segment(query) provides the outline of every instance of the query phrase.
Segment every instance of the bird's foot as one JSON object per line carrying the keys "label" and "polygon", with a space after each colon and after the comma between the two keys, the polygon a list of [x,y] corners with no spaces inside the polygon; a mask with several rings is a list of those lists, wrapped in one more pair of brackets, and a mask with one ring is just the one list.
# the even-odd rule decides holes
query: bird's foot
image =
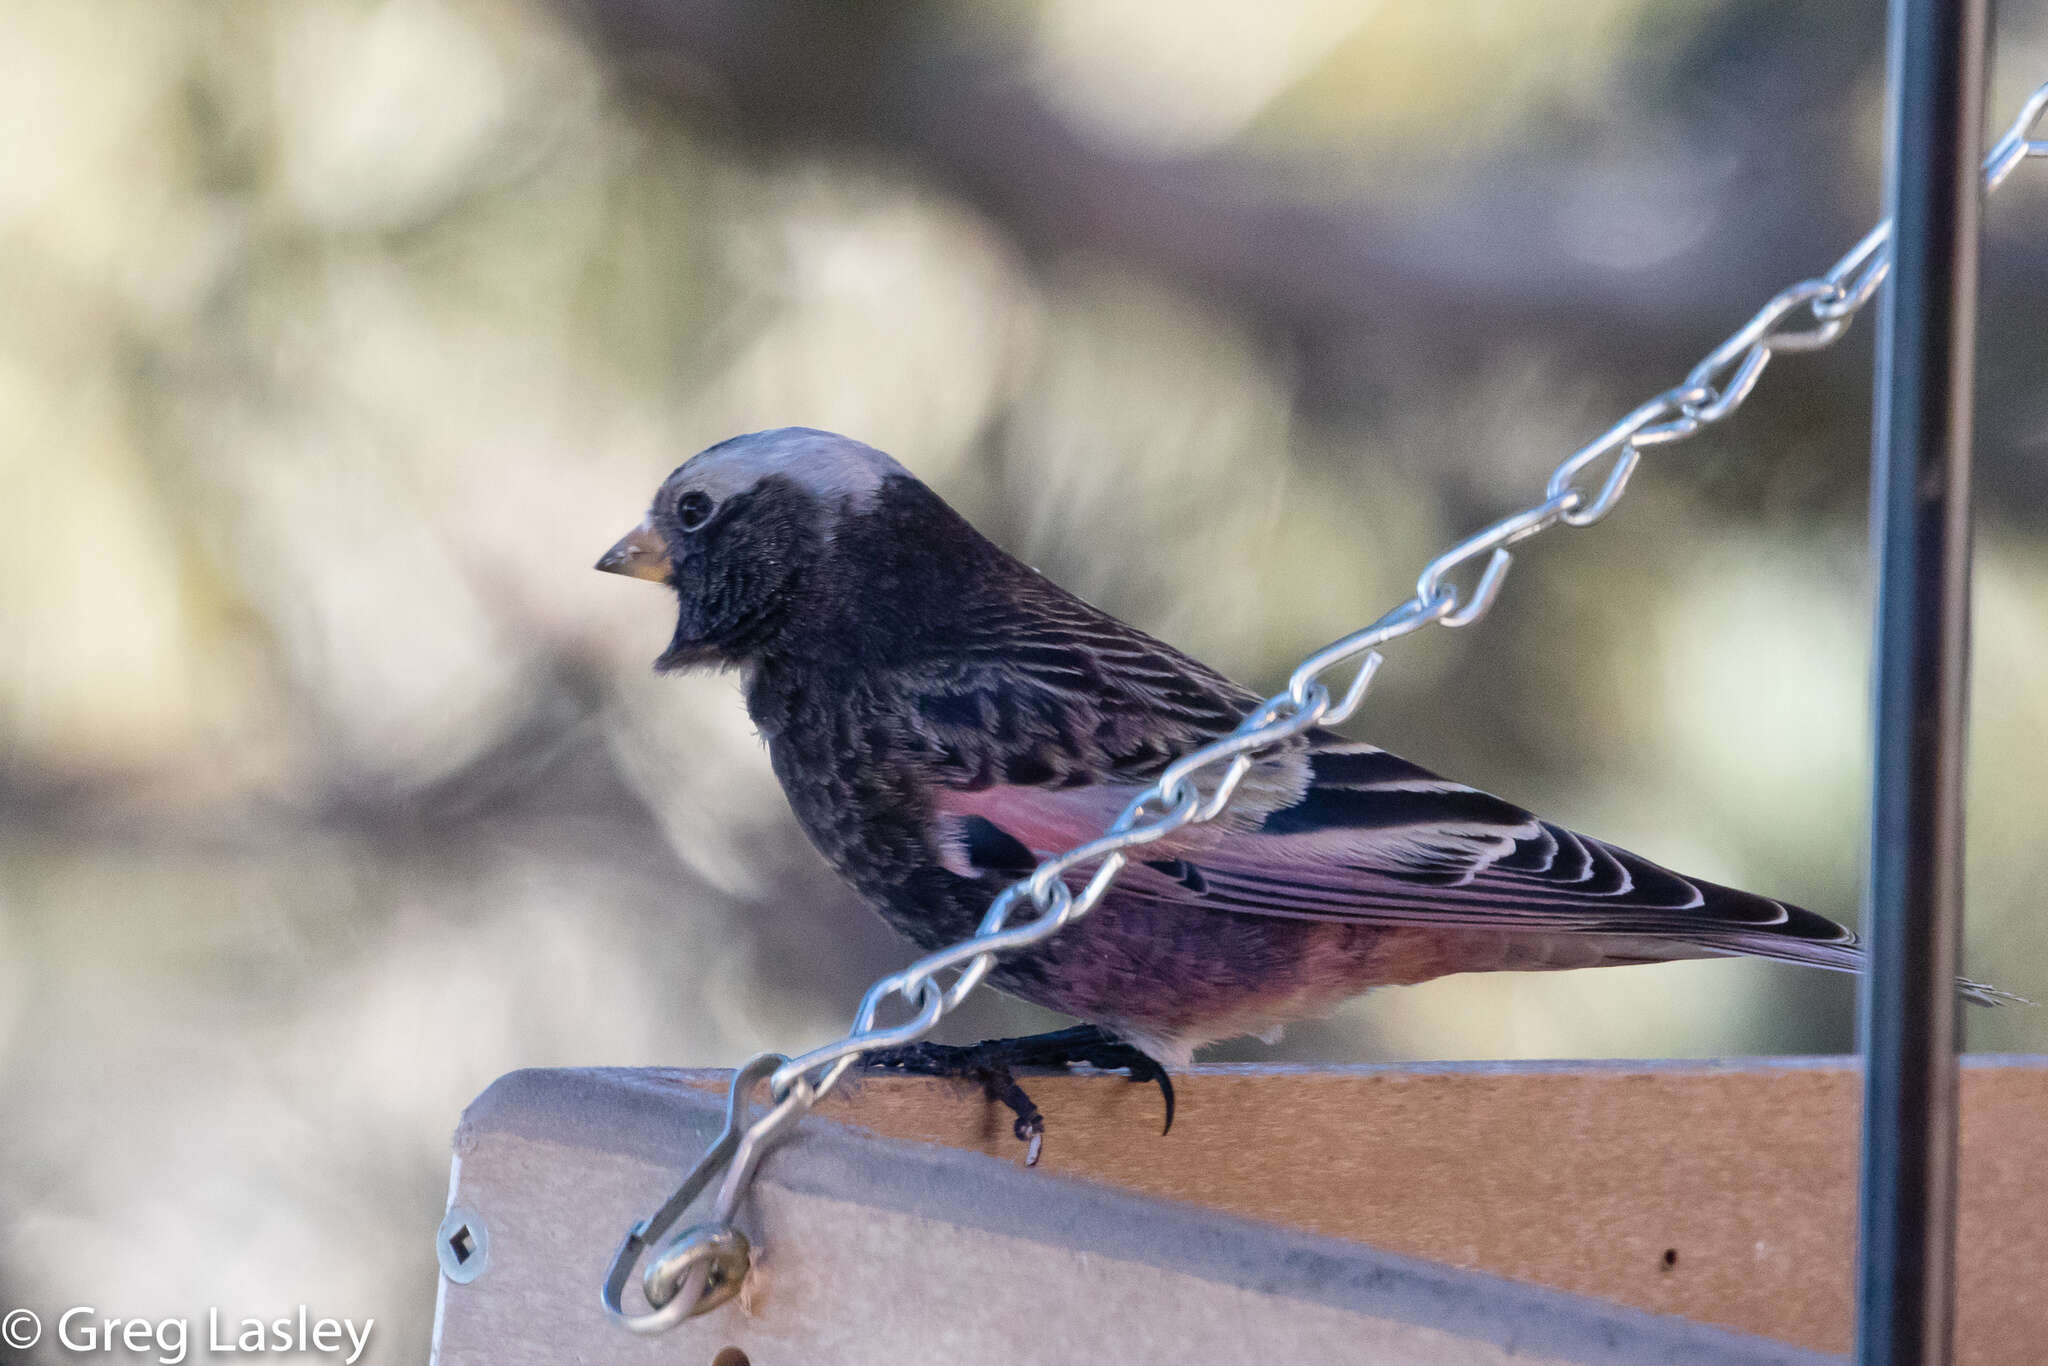
{"label": "bird's foot", "polygon": [[1166,1108],[1163,1133],[1171,1130],[1176,1099],[1169,1075],[1157,1060],[1098,1026],[1084,1025],[1044,1034],[965,1045],[946,1045],[924,1042],[868,1053],[864,1060],[866,1068],[961,1079],[979,1084],[988,1098],[1005,1106],[1014,1114],[1013,1132],[1027,1147],[1026,1165],[1035,1165],[1042,1145],[1044,1126],[1043,1114],[1018,1083],[1014,1068],[1067,1068],[1079,1064],[1107,1071],[1126,1071],[1134,1082],[1154,1082],[1160,1087]]}

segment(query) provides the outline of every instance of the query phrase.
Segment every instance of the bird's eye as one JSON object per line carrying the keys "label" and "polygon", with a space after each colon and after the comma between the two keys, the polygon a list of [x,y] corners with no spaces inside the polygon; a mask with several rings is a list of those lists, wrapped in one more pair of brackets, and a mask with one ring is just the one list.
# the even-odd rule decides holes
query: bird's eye
{"label": "bird's eye", "polygon": [[696,530],[708,520],[714,507],[713,500],[703,492],[691,491],[680,495],[676,505],[676,515],[683,530]]}

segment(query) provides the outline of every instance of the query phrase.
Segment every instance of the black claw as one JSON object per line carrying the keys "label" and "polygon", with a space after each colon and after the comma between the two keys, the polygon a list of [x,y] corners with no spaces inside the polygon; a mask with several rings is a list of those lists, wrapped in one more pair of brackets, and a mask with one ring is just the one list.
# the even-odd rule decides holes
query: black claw
{"label": "black claw", "polygon": [[1165,1114],[1162,1136],[1170,1133],[1175,1113],[1175,1094],[1171,1078],[1162,1065],[1147,1055],[1140,1054],[1144,1061],[1143,1065],[1131,1067],[1130,1072],[1132,1082],[1156,1082],[1162,1092]]}
{"label": "black claw", "polygon": [[991,1098],[1007,1106],[1014,1113],[1013,1133],[1018,1140],[1029,1143],[1044,1132],[1044,1121],[1042,1112],[1018,1084],[1009,1068],[989,1068],[983,1078],[984,1088]]}
{"label": "black claw", "polygon": [[969,1046],[946,1045],[924,1042],[869,1053],[864,1060],[866,1068],[896,1070],[915,1074],[970,1081],[978,1085],[989,1100],[1003,1105],[1014,1113],[1013,1134],[1028,1146],[1027,1165],[1036,1164],[1044,1128],[1043,1114],[1017,1082],[1004,1050],[1009,1041],[997,1040]]}
{"label": "black claw", "polygon": [[1170,1132],[1175,1112],[1175,1094],[1170,1076],[1158,1061],[1131,1044],[1095,1026],[1082,1026],[1014,1042],[1035,1045],[1026,1058],[1017,1060],[1023,1065],[1069,1066],[1078,1062],[1105,1071],[1125,1071],[1133,1082],[1154,1082],[1161,1088],[1166,1114],[1161,1136]]}
{"label": "black claw", "polygon": [[1175,1113],[1175,1093],[1170,1076],[1156,1059],[1098,1026],[1085,1025],[1041,1035],[989,1041],[967,1047],[923,1042],[868,1054],[865,1066],[977,1082],[989,1099],[1002,1104],[1014,1114],[1013,1133],[1028,1145],[1027,1166],[1036,1162],[1045,1127],[1042,1113],[1017,1082],[1013,1067],[1068,1068],[1079,1063],[1105,1071],[1125,1071],[1134,1083],[1155,1082],[1161,1089],[1166,1114],[1162,1134],[1170,1133]]}

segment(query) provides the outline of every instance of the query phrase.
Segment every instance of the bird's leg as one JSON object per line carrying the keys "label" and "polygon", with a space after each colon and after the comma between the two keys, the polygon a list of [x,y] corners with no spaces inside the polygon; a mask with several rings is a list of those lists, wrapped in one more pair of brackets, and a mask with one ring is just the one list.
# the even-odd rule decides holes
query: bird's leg
{"label": "bird's leg", "polygon": [[1098,1025],[1081,1025],[1058,1031],[1012,1039],[991,1041],[980,1047],[1000,1049],[1009,1066],[1069,1068],[1079,1063],[1103,1071],[1126,1071],[1133,1082],[1155,1082],[1161,1089],[1165,1112],[1162,1134],[1170,1131],[1175,1109],[1175,1094],[1169,1074],[1157,1060]]}
{"label": "bird's leg", "polygon": [[1036,1163],[1044,1132],[1044,1116],[1018,1084],[1013,1068],[1066,1068],[1080,1064],[1107,1071],[1127,1071],[1134,1082],[1155,1082],[1161,1089],[1165,1105],[1165,1132],[1171,1129],[1176,1101],[1170,1077],[1155,1059],[1098,1026],[1082,1025],[1044,1034],[965,1045],[944,1045],[924,1042],[866,1054],[865,1067],[973,1081],[981,1086],[988,1098],[1007,1106],[1015,1116],[1013,1133],[1029,1145],[1027,1165]]}
{"label": "bird's leg", "polygon": [[1003,1046],[1024,1040],[993,1040],[974,1045],[951,1045],[923,1042],[870,1052],[862,1058],[865,1070],[893,1070],[913,1074],[968,1081],[979,1086],[989,1100],[1003,1104],[1014,1114],[1014,1136],[1028,1144],[1027,1165],[1035,1165],[1041,1144],[1044,1124],[1042,1112],[1017,1083],[1010,1065],[998,1053]]}

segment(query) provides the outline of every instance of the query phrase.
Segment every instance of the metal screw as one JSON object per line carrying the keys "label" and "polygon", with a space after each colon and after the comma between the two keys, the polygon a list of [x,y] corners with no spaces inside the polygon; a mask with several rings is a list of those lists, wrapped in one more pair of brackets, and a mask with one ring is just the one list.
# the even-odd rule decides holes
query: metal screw
{"label": "metal screw", "polygon": [[486,1268],[489,1246],[486,1226],[477,1214],[465,1206],[457,1205],[449,1209],[438,1229],[436,1247],[437,1256],[443,1275],[453,1283],[466,1284],[475,1280]]}

